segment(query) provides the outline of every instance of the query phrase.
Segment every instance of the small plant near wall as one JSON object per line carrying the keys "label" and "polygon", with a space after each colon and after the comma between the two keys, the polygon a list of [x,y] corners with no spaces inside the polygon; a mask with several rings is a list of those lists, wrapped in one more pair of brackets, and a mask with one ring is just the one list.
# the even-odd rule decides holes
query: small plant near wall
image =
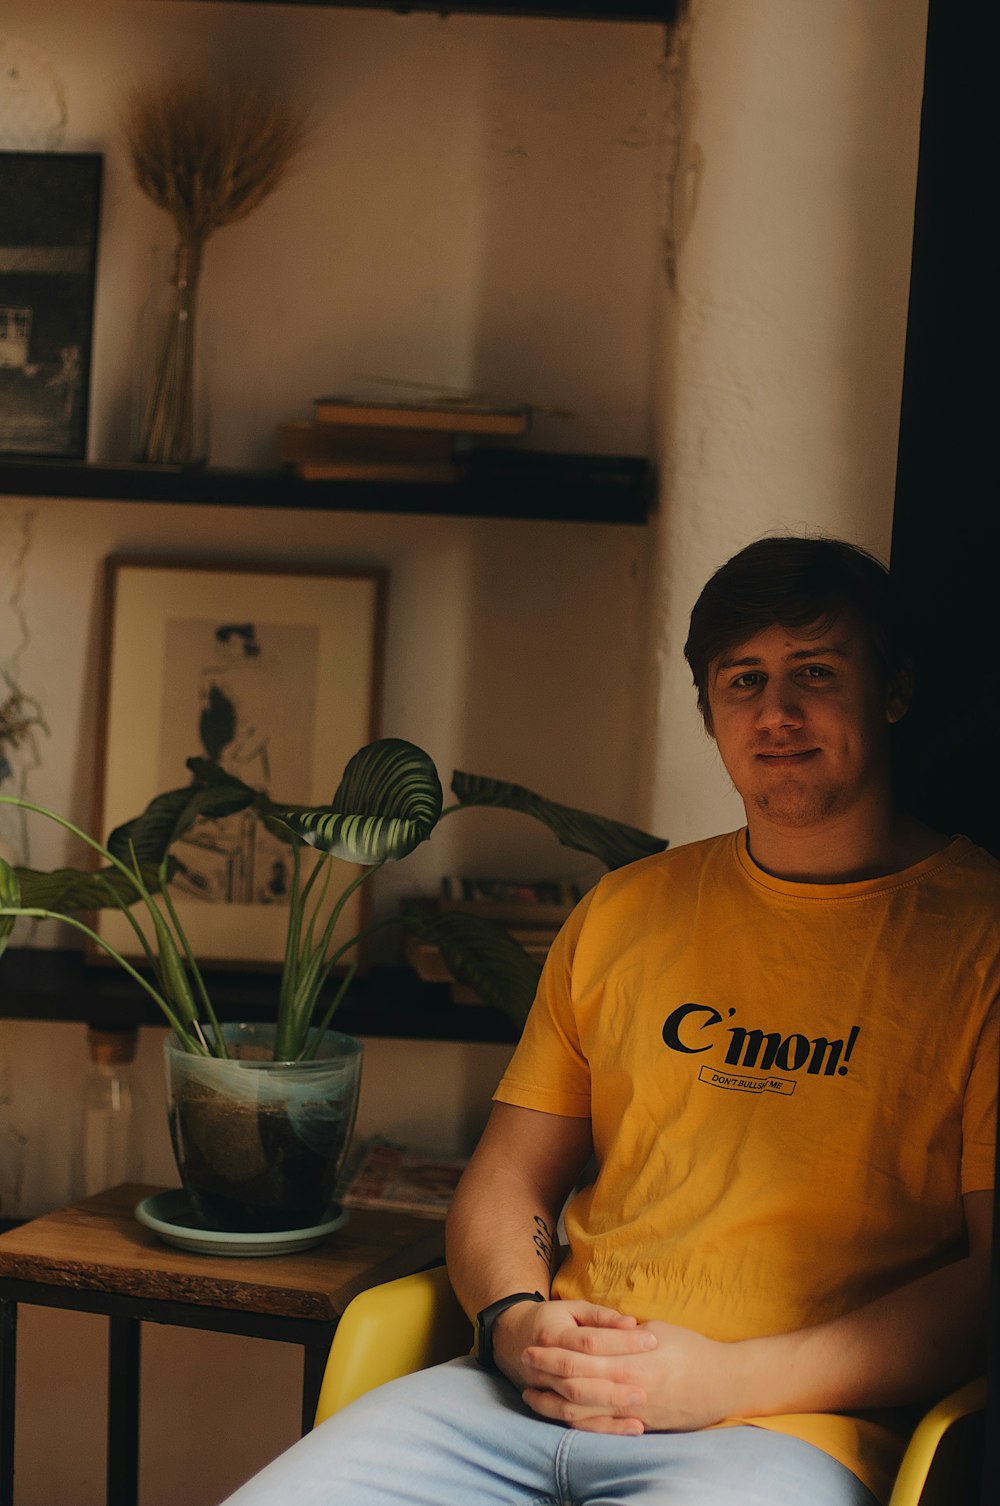
{"label": "small plant near wall", "polygon": [[[227,1054],[206,980],[171,901],[172,848],[197,821],[249,810],[291,849],[292,871],[285,953],[275,997],[275,1060],[292,1061],[310,1057],[355,975],[357,944],[366,936],[397,921],[381,920],[339,943],[333,934],[348,898],[387,862],[402,860],[429,836],[442,818],[472,807],[507,808],[544,823],[564,845],[597,857],[610,869],[665,848],[666,841],[617,822],[555,803],[517,784],[456,772],[451,784],[457,802],[445,808],[437,769],[427,752],[402,739],[383,739],[364,747],[350,760],[328,807],[279,803],[207,759],[189,758],[192,784],[157,796],[142,814],[113,831],[104,845],[55,812],[15,796],[0,795],[0,803],[42,815],[78,836],[104,865],[95,872],[69,868],[44,873],[0,862],[0,952],[18,916],[65,920],[113,958],[159,1007],[184,1050],[197,1055]],[[403,907],[402,924],[440,947],[452,973],[521,1024],[537,981],[538,966],[502,926],[476,916],[448,913],[432,917],[417,907]],[[143,973],[81,918],[79,913],[114,907],[128,918],[146,966]],[[333,858],[361,868],[330,904],[334,874]],[[306,874],[302,851],[313,848],[320,861]],[[319,1010],[325,986],[339,974],[332,998]]]}
{"label": "small plant near wall", "polygon": [[[329,805],[315,807],[280,803],[207,759],[189,758],[192,784],[157,796],[142,814],[115,829],[104,845],[50,810],[15,796],[0,796],[0,802],[50,819],[82,840],[102,863],[97,872],[66,868],[45,874],[0,861],[0,953],[19,918],[62,919],[110,956],[156,1004],[171,1028],[165,1044],[170,1128],[180,1176],[198,1218],[208,1230],[297,1230],[313,1237],[332,1209],[338,1171],[351,1136],[360,1082],[362,1044],[329,1027],[357,969],[358,942],[393,921],[379,921],[340,941],[335,930],[350,896],[387,862],[403,859],[429,837],[441,819],[469,806],[504,807],[539,819],[570,847],[599,856],[610,867],[657,852],[667,843],[630,827],[553,803],[518,785],[456,773],[451,784],[457,802],[446,809],[436,766],[424,750],[401,739],[381,739],[351,757]],[[202,818],[217,818],[249,811],[292,850],[285,956],[275,989],[273,1025],[223,1025],[170,893],[178,865],[170,849]],[[538,965],[502,927],[477,916],[449,913],[429,919],[415,907],[403,911],[402,923],[438,946],[453,974],[522,1025],[537,983]],[[109,906],[123,912],[140,951],[138,967],[79,915]],[[337,889],[334,858],[359,868]],[[319,854],[314,866],[303,864],[306,847]]]}
{"label": "small plant near wall", "polygon": [[0,785],[14,776],[14,767],[11,758],[27,746],[32,754],[34,766],[41,760],[36,740],[38,731],[49,736],[49,729],[42,714],[40,704],[21,689],[7,673],[1,673],[6,694],[0,704]]}
{"label": "small plant near wall", "polygon": [[[14,782],[20,796],[25,797],[27,775],[41,764],[41,752],[38,741],[39,735],[51,735],[38,701],[24,692],[9,673],[0,671],[0,696],[0,790]],[[27,833],[22,812],[18,844],[23,854],[28,852]],[[0,836],[0,856],[10,856],[2,851],[7,845]]]}

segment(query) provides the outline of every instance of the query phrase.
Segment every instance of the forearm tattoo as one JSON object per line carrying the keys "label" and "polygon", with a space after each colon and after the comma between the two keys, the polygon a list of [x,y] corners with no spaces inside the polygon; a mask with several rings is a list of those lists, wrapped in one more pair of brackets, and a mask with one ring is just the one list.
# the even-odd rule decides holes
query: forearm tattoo
{"label": "forearm tattoo", "polygon": [[555,1265],[556,1245],[554,1232],[543,1218],[536,1215],[533,1220],[535,1227],[533,1241],[539,1258],[545,1263],[547,1270],[551,1276]]}

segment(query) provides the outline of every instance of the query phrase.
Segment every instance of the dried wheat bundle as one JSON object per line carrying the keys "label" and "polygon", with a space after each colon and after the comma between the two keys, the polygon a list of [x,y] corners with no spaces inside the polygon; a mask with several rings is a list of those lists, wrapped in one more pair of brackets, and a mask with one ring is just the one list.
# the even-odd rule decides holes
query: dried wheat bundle
{"label": "dried wheat bundle", "polygon": [[138,188],[174,219],[178,241],[174,284],[178,297],[173,319],[167,324],[143,419],[137,459],[156,463],[184,463],[196,458],[193,398],[196,293],[204,244],[216,230],[245,218],[278,187],[307,135],[307,111],[282,99],[265,86],[220,83],[203,73],[177,73],[152,86],[131,91],[125,102],[122,122]]}
{"label": "dried wheat bundle", "polygon": [[174,75],[151,87],[133,90],[126,100],[123,123],[137,184],[144,194],[173,217],[181,245],[198,254],[212,232],[246,217],[279,186],[290,164],[303,145],[307,131],[307,112],[279,97],[266,86],[223,84],[207,76],[190,73]]}

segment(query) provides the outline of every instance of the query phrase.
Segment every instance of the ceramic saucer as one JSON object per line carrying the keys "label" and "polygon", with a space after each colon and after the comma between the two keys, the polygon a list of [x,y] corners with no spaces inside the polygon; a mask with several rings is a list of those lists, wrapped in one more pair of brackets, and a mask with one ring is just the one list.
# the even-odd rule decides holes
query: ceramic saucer
{"label": "ceramic saucer", "polygon": [[208,1230],[198,1222],[187,1195],[181,1188],[149,1195],[137,1204],[134,1211],[136,1219],[170,1245],[186,1251],[224,1256],[263,1256],[293,1253],[310,1248],[344,1225],[348,1217],[347,1210],[338,1206],[335,1215],[325,1222],[308,1228],[260,1232],[233,1232]]}

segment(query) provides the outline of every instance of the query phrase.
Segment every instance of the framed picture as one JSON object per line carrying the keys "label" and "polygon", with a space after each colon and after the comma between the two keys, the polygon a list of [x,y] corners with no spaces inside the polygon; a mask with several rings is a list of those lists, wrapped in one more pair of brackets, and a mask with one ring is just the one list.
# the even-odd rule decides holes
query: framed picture
{"label": "framed picture", "polygon": [[[381,675],[385,586],[384,574],[169,562],[111,556],[106,562],[105,675],[98,763],[98,827],[103,836],[144,810],[155,795],[190,783],[187,757],[209,757],[245,782],[288,804],[330,802],[349,757],[375,736]],[[284,953],[291,850],[248,811],[220,820],[201,820],[171,849],[180,866],[171,893],[199,963],[233,966],[279,964]],[[104,910],[97,918],[98,933],[126,955],[137,955],[135,936],[122,914]],[[361,890],[347,906],[338,930],[344,940],[362,928]],[[338,863],[345,885],[357,870]],[[344,886],[335,882],[331,902]]]}
{"label": "framed picture", "polygon": [[0,152],[0,202],[4,224],[0,236],[0,453],[75,458],[85,457],[98,222],[103,157],[88,153]]}

